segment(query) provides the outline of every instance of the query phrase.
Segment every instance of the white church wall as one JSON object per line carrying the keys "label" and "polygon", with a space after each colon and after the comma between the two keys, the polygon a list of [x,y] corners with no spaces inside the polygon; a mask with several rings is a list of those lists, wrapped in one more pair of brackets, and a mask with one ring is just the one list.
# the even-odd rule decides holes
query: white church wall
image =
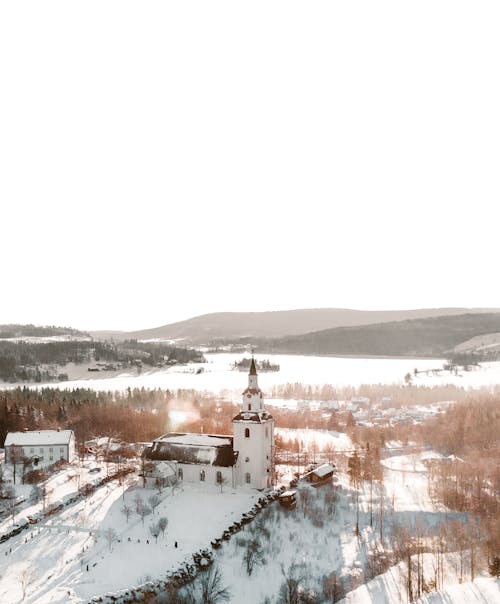
{"label": "white church wall", "polygon": [[[247,484],[246,475],[250,473],[250,486],[259,489],[263,489],[271,486],[272,476],[272,464],[273,430],[274,424],[273,420],[266,421],[262,423],[252,422],[243,420],[233,422],[234,430],[234,448],[238,453],[238,458],[236,471],[237,475],[237,483],[242,486]],[[250,436],[245,436],[247,429]]]}
{"label": "white church wall", "polygon": [[[207,484],[218,484],[217,477],[218,471],[225,482],[227,486],[231,487],[233,482],[232,478],[233,472],[231,467],[226,467],[206,465],[182,464],[177,464],[178,480],[193,483],[200,482],[204,482]],[[204,480],[201,479],[201,472],[204,472]]]}

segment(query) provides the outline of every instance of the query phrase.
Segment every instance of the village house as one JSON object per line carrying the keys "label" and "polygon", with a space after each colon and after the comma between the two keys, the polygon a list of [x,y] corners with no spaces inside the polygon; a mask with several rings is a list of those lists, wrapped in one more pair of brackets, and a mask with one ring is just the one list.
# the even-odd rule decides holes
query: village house
{"label": "village house", "polygon": [[74,432],[71,430],[42,430],[37,431],[9,432],[6,437],[4,446],[5,450],[5,463],[11,463],[14,456],[16,464],[24,458],[26,458],[32,463],[34,467],[45,467],[53,464],[58,461],[63,460],[71,463],[76,458],[76,444]]}
{"label": "village house", "polygon": [[168,484],[174,481],[199,482],[222,485],[226,484],[232,488],[247,487],[261,490],[272,487],[274,483],[274,419],[264,408],[263,394],[258,385],[258,378],[254,359],[252,358],[248,379],[248,385],[242,394],[242,403],[240,412],[232,419],[233,435],[168,433],[154,440],[151,446],[146,449],[143,455],[145,480],[150,484]]}
{"label": "village house", "polygon": [[304,474],[303,478],[310,482],[314,486],[318,486],[332,480],[335,472],[335,466],[331,464],[327,464],[325,463],[315,468],[308,473]]}

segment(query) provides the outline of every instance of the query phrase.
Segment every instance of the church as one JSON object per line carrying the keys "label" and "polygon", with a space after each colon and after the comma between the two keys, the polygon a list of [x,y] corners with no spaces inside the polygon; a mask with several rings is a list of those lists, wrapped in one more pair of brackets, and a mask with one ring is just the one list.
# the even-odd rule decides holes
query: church
{"label": "church", "polygon": [[243,391],[241,411],[232,419],[233,436],[186,433],[168,433],[154,440],[144,453],[144,461],[149,463],[145,474],[148,484],[170,484],[175,481],[198,482],[226,485],[232,488],[245,487],[260,490],[273,487],[274,481],[274,417],[264,409],[263,393],[259,387],[255,362],[252,356],[248,379],[248,387]]}

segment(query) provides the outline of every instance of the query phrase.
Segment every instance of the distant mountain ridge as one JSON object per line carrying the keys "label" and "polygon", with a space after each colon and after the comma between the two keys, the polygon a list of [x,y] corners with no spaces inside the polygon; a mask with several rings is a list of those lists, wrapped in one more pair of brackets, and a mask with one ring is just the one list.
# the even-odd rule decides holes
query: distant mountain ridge
{"label": "distant mountain ridge", "polygon": [[274,353],[285,353],[312,355],[352,355],[412,357],[417,356],[450,356],[458,345],[475,337],[500,332],[500,313],[471,313],[423,318],[358,326],[341,327],[281,338],[252,339],[250,343],[255,346],[259,352]]}
{"label": "distant mountain ridge", "polygon": [[347,309],[323,308],[260,312],[221,312],[202,315],[178,322],[154,328],[127,332],[89,332],[94,337],[100,339],[112,337],[119,339],[181,339],[194,344],[207,344],[217,340],[227,340],[248,337],[266,338],[292,336],[339,327],[349,327],[442,316],[462,315],[469,313],[478,314],[500,312],[498,308],[446,308],[403,310],[371,311]]}

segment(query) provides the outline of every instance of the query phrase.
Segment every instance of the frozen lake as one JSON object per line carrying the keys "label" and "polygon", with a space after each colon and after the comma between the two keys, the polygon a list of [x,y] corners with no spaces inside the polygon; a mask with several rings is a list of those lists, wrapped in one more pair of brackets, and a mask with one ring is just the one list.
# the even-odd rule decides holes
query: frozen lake
{"label": "frozen lake", "polygon": [[[275,385],[299,382],[304,384],[317,385],[330,384],[340,386],[358,386],[362,384],[399,384],[404,383],[404,376],[416,368],[420,371],[428,371],[413,378],[413,384],[432,385],[453,384],[466,387],[492,386],[500,383],[500,363],[485,363],[479,368],[469,372],[461,371],[456,375],[444,370],[434,374],[432,370],[442,368],[445,361],[441,359],[411,359],[328,357],[285,355],[257,355],[257,360],[268,359],[280,365],[280,372],[259,373],[259,384],[265,392]],[[249,355],[245,354],[223,353],[219,354],[206,354],[207,363],[187,365],[149,371],[143,369],[139,375],[135,370],[112,377],[95,378],[95,374],[88,378],[58,383],[53,382],[47,385],[54,387],[74,388],[79,387],[101,390],[125,390],[129,387],[134,388],[193,389],[218,393],[225,391],[240,391],[246,382],[246,373],[231,369],[233,362]],[[200,374],[195,373],[199,369],[204,369]],[[13,385],[2,384],[4,388]]]}

